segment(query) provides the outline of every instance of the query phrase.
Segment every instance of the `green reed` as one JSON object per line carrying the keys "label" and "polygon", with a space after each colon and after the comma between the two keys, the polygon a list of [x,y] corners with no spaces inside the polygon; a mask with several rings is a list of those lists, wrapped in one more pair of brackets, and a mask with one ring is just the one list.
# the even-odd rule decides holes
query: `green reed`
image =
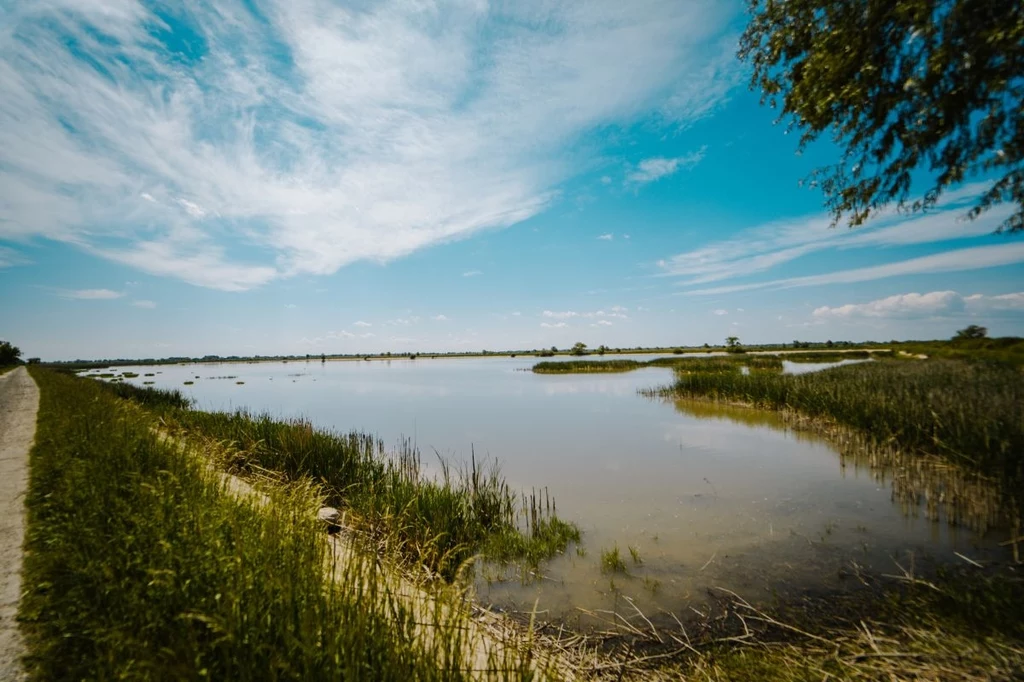
{"label": "green reed", "polygon": [[[323,499],[307,481],[275,488],[266,502],[234,497],[200,459],[152,432],[153,415],[119,402],[106,386],[43,370],[32,370],[42,392],[38,428],[31,459],[23,596],[19,613],[28,646],[27,668],[33,680],[111,679],[318,680],[329,679],[424,680],[467,680],[472,665],[465,644],[468,614],[454,598],[443,607],[414,609],[382,578],[377,559],[349,552],[330,578],[325,570],[330,553],[315,512]],[[488,663],[504,676],[520,680],[527,669],[524,656],[509,649]]]}
{"label": "green reed", "polygon": [[1024,382],[1019,371],[1003,365],[937,360],[908,362],[893,360],[844,366],[801,375],[763,373],[691,372],[677,371],[677,381],[667,392],[678,397],[700,397],[747,403],[775,409],[789,408],[813,417],[826,417],[864,432],[878,442],[890,442],[907,451],[939,455],[980,472],[1010,480],[1024,480]]}
{"label": "green reed", "polygon": [[473,455],[465,466],[455,466],[441,458],[438,476],[429,476],[422,465],[420,452],[407,440],[391,451],[373,436],[356,432],[345,434],[315,428],[307,419],[281,420],[266,414],[207,412],[181,409],[184,396],[169,394],[162,403],[151,396],[158,392],[118,386],[118,394],[159,408],[172,407],[162,413],[165,424],[173,432],[229,444],[228,468],[243,475],[260,470],[278,472],[293,480],[308,477],[325,488],[329,504],[352,512],[351,522],[385,542],[408,559],[451,579],[465,561],[480,552],[496,560],[522,560],[532,565],[564,551],[570,542],[579,542],[580,532],[574,524],[559,520],[552,497],[521,496],[509,488],[496,462],[484,465]]}

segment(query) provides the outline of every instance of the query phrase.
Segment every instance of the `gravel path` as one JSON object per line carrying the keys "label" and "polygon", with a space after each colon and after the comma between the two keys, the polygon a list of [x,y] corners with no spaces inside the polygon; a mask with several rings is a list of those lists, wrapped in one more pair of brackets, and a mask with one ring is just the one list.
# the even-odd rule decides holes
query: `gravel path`
{"label": "gravel path", "polygon": [[24,500],[28,479],[28,453],[34,437],[39,399],[38,388],[24,367],[0,375],[0,680],[24,680],[19,657],[23,654],[23,644],[16,619],[17,610],[21,592],[21,571],[25,518]]}

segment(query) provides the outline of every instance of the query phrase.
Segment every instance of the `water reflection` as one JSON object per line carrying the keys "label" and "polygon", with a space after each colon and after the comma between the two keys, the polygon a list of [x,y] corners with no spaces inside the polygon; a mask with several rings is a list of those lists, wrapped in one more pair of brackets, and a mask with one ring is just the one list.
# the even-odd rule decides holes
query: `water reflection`
{"label": "water reflection", "polygon": [[[547,487],[556,499],[559,514],[581,525],[585,543],[542,567],[543,577],[523,586],[519,575],[484,566],[478,573],[481,598],[515,610],[537,607],[551,616],[590,619],[580,610],[629,608],[625,595],[649,615],[664,611],[682,617],[714,584],[726,587],[749,599],[769,599],[773,593],[833,587],[853,560],[865,568],[891,572],[894,558],[909,550],[944,561],[956,551],[978,558],[1008,553],[996,545],[1007,537],[998,518],[998,500],[982,482],[921,460],[903,461],[891,453],[835,438],[836,445],[780,414],[697,402],[643,399],[636,391],[669,383],[673,373],[665,367],[611,375],[535,375],[528,371],[535,358],[421,359],[413,360],[163,367],[157,377],[143,377],[148,368],[129,369],[157,386],[185,389],[203,409],[247,408],[288,417],[304,416],[320,427],[372,432],[391,444],[410,436],[423,452],[467,460],[472,447],[479,458],[496,458],[513,488]],[[600,552],[618,547],[629,575],[602,573]],[[194,376],[238,376],[230,380],[202,379],[183,387]]]}

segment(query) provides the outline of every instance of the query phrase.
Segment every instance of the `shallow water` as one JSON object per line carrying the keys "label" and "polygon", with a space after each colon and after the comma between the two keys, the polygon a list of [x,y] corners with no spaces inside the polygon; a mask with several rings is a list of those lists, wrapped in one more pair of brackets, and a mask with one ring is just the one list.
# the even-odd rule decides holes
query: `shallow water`
{"label": "shallow water", "polygon": [[[821,439],[789,430],[774,413],[693,402],[675,402],[642,398],[636,391],[670,383],[670,369],[647,368],[624,374],[538,375],[528,371],[536,358],[431,359],[423,356],[416,360],[261,363],[119,368],[140,373],[131,383],[153,382],[156,387],[179,388],[195,398],[200,409],[227,410],[242,407],[286,417],[303,415],[320,427],[376,433],[388,444],[411,437],[429,461],[432,452],[457,459],[496,458],[512,488],[546,488],[556,500],[560,517],[577,522],[584,532],[583,546],[542,566],[543,578],[524,585],[516,576],[488,566],[478,571],[481,598],[508,609],[537,608],[548,616],[579,618],[582,625],[598,624],[577,608],[631,610],[627,596],[648,615],[684,613],[703,602],[710,586],[726,587],[749,599],[843,587],[856,567],[890,574],[924,559],[959,561],[954,551],[976,559],[1006,553],[995,546],[1008,535],[996,528],[981,533],[925,518],[921,505],[896,501],[887,478],[839,454]],[[630,575],[601,573],[601,552],[617,546]],[[636,548],[641,563],[633,562],[628,547]],[[806,363],[786,363],[803,372]]]}

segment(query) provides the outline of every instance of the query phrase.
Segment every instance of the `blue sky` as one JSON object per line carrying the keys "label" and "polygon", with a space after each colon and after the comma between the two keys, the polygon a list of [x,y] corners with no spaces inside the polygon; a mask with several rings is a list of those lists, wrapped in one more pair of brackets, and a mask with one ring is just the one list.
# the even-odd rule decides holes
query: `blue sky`
{"label": "blue sky", "polygon": [[1003,206],[970,223],[960,219],[988,178],[973,178],[927,215],[885,214],[859,230],[829,229],[820,194],[797,185],[813,168],[837,161],[839,151],[825,140],[796,155],[796,142],[746,88],[746,70],[732,56],[743,20],[741,3],[667,0],[566,2],[246,0],[184,4],[115,0],[0,1],[0,336],[43,358],[498,349],[597,344],[620,346],[717,343],[732,334],[748,342],[842,339],[944,338],[968,323],[982,324],[998,335],[1024,335],[1024,237],[990,234],[1011,210]]}

